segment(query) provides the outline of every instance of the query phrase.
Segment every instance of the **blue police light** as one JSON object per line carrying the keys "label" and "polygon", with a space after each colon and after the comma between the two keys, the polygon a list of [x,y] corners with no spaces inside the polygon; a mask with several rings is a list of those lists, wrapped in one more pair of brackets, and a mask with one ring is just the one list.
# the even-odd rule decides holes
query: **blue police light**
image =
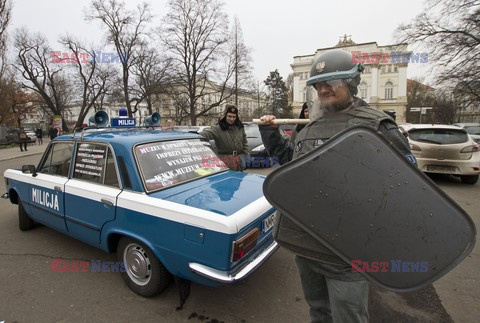
{"label": "blue police light", "polygon": [[128,112],[126,108],[124,107],[120,107],[119,110],[119,117],[128,117]]}
{"label": "blue police light", "polygon": [[89,119],[89,122],[94,124],[99,127],[103,127],[108,126],[109,118],[108,114],[106,112],[102,111],[97,111],[93,117],[92,115]]}
{"label": "blue police light", "polygon": [[148,126],[158,126],[160,123],[161,118],[159,114],[160,113],[154,112],[152,115],[145,118],[145,124]]}

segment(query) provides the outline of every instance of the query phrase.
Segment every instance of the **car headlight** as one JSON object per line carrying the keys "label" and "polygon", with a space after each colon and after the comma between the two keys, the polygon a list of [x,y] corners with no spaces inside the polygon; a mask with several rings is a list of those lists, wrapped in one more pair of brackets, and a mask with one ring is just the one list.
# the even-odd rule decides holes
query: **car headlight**
{"label": "car headlight", "polygon": [[265,148],[263,144],[262,144],[258,146],[251,150],[251,151],[258,152],[264,150],[265,150]]}

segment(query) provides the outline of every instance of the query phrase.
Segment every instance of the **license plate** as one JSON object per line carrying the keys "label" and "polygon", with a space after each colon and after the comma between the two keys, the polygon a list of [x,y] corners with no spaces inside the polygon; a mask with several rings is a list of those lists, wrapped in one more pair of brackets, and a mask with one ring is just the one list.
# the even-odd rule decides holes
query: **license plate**
{"label": "license plate", "polygon": [[447,166],[441,166],[431,165],[427,165],[427,171],[433,171],[450,172],[455,172],[455,167]]}
{"label": "license plate", "polygon": [[276,213],[273,213],[273,214],[264,219],[262,224],[262,228],[264,233],[268,231],[273,227]]}

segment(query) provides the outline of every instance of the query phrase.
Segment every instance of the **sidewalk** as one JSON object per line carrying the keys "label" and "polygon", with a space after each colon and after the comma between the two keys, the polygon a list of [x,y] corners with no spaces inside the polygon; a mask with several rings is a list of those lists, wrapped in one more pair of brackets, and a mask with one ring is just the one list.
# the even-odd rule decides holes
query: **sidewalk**
{"label": "sidewalk", "polygon": [[50,138],[43,138],[43,145],[33,144],[29,144],[26,151],[21,151],[18,145],[8,148],[0,148],[0,161],[4,161],[21,157],[43,154],[50,141]]}

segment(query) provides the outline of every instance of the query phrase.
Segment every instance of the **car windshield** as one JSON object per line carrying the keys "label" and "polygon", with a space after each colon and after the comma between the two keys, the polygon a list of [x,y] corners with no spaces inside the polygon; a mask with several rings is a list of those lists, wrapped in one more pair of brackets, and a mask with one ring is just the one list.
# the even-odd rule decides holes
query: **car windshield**
{"label": "car windshield", "polygon": [[180,140],[142,144],[135,147],[135,153],[145,187],[147,191],[152,191],[161,189],[227,170],[229,169],[218,160],[217,156],[211,149],[210,142],[199,139],[191,139],[187,140]]}
{"label": "car windshield", "polygon": [[436,129],[429,128],[427,129],[413,129],[409,131],[409,138],[415,141],[432,143],[437,144],[452,144],[463,143],[468,141],[468,136],[466,132],[462,130],[450,129],[444,129],[440,128]]}
{"label": "car windshield", "polygon": [[480,126],[466,126],[465,129],[469,134],[478,135],[480,135]]}

